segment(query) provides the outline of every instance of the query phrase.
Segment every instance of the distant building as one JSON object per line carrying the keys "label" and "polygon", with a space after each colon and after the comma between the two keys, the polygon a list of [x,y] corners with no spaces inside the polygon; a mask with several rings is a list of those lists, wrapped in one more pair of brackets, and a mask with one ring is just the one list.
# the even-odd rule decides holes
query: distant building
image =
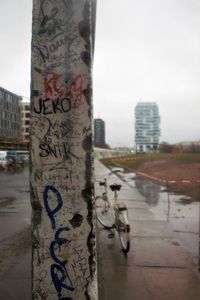
{"label": "distant building", "polygon": [[101,119],[97,118],[99,119],[94,119],[94,143],[95,147],[105,148],[104,147],[106,146],[105,139],[105,122]]}
{"label": "distant building", "polygon": [[29,142],[30,120],[30,103],[29,99],[25,98],[24,97],[21,103],[21,128],[22,140],[25,142]]}
{"label": "distant building", "polygon": [[15,94],[1,87],[0,88],[0,137],[2,140],[11,139],[20,139],[21,135],[21,122],[20,105],[22,98],[22,97]]}
{"label": "distant building", "polygon": [[135,136],[136,152],[154,152],[159,150],[159,145],[160,129],[159,125],[160,123],[160,119],[158,107],[156,103],[152,102],[140,102],[136,105],[135,110]]}

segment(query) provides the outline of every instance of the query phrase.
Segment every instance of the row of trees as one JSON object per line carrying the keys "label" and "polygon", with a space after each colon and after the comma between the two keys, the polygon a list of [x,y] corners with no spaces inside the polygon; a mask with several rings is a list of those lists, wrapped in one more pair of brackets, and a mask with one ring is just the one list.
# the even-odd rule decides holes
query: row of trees
{"label": "row of trees", "polygon": [[170,144],[166,142],[162,142],[164,143],[161,143],[159,148],[160,152],[165,153],[200,153],[200,142],[195,143],[195,142],[190,143],[186,144]]}

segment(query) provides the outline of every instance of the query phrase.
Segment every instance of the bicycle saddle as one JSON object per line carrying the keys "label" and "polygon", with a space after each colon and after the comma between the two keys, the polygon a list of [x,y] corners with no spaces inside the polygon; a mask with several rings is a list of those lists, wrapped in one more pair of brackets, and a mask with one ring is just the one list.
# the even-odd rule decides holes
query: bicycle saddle
{"label": "bicycle saddle", "polygon": [[114,184],[110,185],[111,190],[114,191],[119,191],[121,187],[121,185],[119,184]]}

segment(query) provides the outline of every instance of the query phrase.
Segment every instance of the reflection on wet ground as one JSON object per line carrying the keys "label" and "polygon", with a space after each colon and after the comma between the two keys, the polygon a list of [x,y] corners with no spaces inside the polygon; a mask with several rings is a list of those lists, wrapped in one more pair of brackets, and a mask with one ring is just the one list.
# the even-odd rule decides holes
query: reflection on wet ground
{"label": "reflection on wet ground", "polygon": [[199,238],[200,234],[200,203],[193,201],[188,201],[192,198],[187,197],[187,196],[168,193],[165,188],[154,183],[149,181],[140,180],[136,177],[134,173],[127,173],[123,175],[129,185],[135,187],[144,198],[150,209],[153,213],[155,218],[159,220],[165,220],[171,224],[173,231],[175,235],[180,241],[185,248],[191,253],[193,257],[195,262],[198,263],[199,254],[200,250]]}
{"label": "reflection on wet ground", "polygon": [[24,168],[22,172],[18,173],[13,173],[11,174],[7,172],[0,172],[0,229],[1,227],[0,236],[0,242],[6,239],[27,227],[30,226],[31,218],[30,192],[29,189],[29,168]]}

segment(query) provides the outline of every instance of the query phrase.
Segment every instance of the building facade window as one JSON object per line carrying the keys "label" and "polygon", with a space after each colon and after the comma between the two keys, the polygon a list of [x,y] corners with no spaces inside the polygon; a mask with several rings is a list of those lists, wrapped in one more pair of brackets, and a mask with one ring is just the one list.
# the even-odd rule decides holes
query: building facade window
{"label": "building facade window", "polygon": [[23,141],[28,142],[29,142],[29,138],[30,124],[30,102],[27,100],[23,99],[22,103],[21,104],[21,119],[22,133],[22,137]]}
{"label": "building facade window", "polygon": [[[1,111],[0,116],[0,121],[1,127],[0,138],[6,139],[13,138],[19,139],[20,137],[20,124],[21,126],[19,109],[20,107],[20,103],[22,99],[22,97],[15,94],[1,87],[0,88],[0,107]],[[13,116],[13,111],[15,111],[17,116],[16,119]],[[14,126],[15,121],[16,122],[18,123],[17,129],[16,131],[16,126]]]}

